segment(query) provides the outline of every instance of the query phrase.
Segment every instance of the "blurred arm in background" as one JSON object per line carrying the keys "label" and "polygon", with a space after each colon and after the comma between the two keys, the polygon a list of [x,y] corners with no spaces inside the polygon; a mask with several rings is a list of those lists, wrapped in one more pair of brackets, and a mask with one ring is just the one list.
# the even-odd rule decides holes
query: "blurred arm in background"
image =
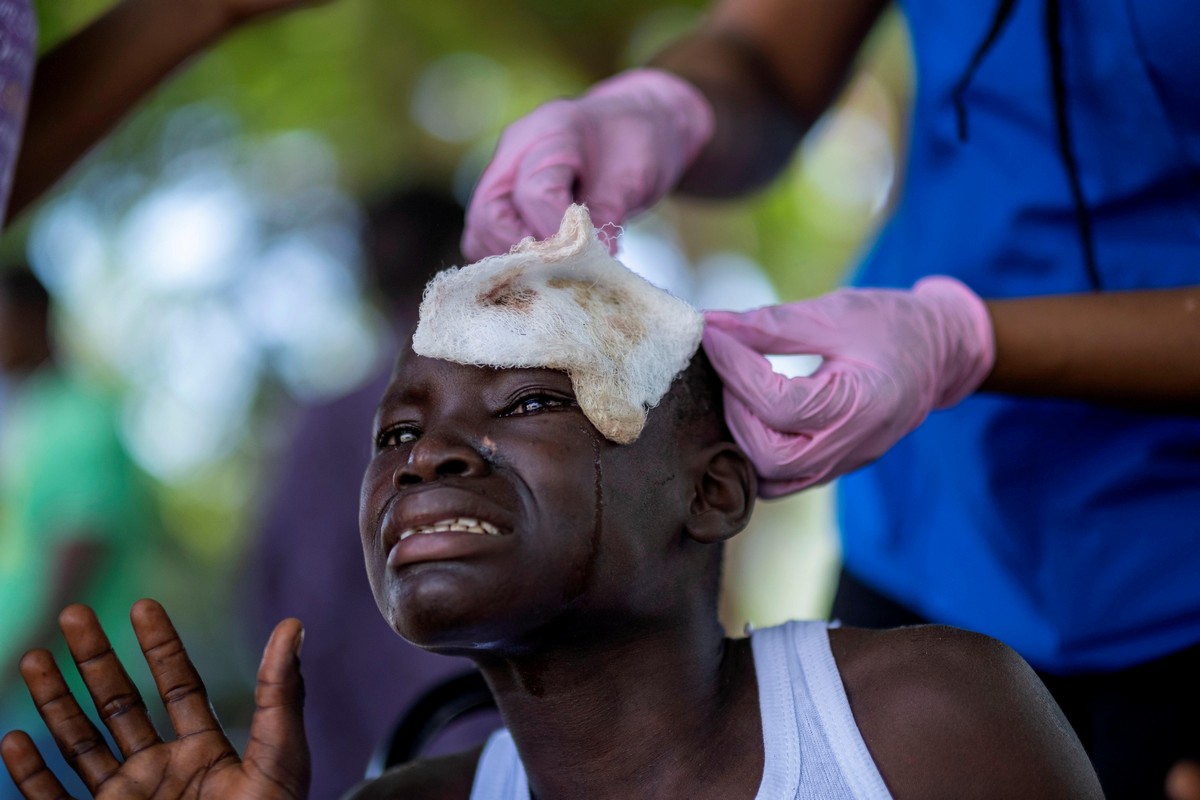
{"label": "blurred arm in background", "polygon": [[141,99],[177,67],[240,26],[256,18],[308,4],[302,0],[123,0],[75,35],[62,42],[39,60],[29,103],[23,143],[20,150],[8,210],[9,221],[38,198],[125,115]]}
{"label": "blurred arm in background", "polygon": [[679,75],[701,91],[714,110],[715,125],[712,138],[688,168],[676,188],[687,194],[725,197],[758,188],[774,178],[790,158],[800,139],[840,93],[864,40],[888,3],[883,0],[850,0],[831,4],[820,0],[723,0],[714,6],[705,24],[654,58],[650,65]]}

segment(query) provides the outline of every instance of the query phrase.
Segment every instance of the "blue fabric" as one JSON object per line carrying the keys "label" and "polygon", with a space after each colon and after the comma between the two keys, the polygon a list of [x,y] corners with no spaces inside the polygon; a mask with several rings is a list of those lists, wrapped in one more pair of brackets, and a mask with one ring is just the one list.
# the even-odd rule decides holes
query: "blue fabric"
{"label": "blue fabric", "polygon": [[[1039,669],[1065,673],[1124,668],[1200,641],[1200,418],[1153,416],[1064,401],[979,395],[933,416],[874,465],[840,481],[839,512],[847,568],[880,591],[934,620],[986,632],[1010,644]],[[895,214],[853,281],[858,285],[907,287],[926,274],[953,274],[988,299],[1090,290],[1065,164],[1059,154],[1044,16],[1046,0],[1022,0],[979,68],[965,95],[969,138],[960,142],[952,92],[989,27],[999,1],[911,0],[905,4],[915,47],[917,86],[906,185]],[[1189,33],[1196,14],[1188,0],[1062,0],[1062,33],[1070,126],[1084,194],[1091,213],[1102,289],[1119,290],[1200,284],[1200,50]]]}

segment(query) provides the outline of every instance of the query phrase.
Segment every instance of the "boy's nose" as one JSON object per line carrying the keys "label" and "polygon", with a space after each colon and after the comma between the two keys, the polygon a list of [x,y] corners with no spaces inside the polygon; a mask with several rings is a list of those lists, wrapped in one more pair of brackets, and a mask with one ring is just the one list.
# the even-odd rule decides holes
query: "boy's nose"
{"label": "boy's nose", "polygon": [[481,453],[467,441],[453,434],[437,433],[426,433],[411,447],[407,461],[396,470],[394,481],[397,486],[402,486],[431,481],[447,476],[475,476],[485,474],[488,470],[488,463]]}

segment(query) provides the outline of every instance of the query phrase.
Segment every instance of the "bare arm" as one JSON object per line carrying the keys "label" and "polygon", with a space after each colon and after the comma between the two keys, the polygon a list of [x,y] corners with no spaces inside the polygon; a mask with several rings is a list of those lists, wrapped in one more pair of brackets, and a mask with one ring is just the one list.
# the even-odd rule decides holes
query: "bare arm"
{"label": "bare arm", "polygon": [[748,191],[770,180],[786,162],[801,136],[835,99],[868,32],[888,4],[883,0],[722,0],[714,7],[707,22],[698,31],[679,41],[655,58],[652,65],[676,73],[698,87],[715,108],[716,126],[713,138],[685,175],[678,189],[690,194],[724,196]]}
{"label": "bare arm", "polygon": [[47,190],[142,98],[177,67],[244,22],[259,15],[300,5],[299,0],[124,0],[75,35],[60,44],[39,61],[32,91],[23,142],[15,173],[9,213],[10,220]]}
{"label": "bare arm", "polygon": [[881,631],[850,629],[831,631],[830,640],[855,718],[869,750],[895,798],[982,800],[1019,797],[1027,800],[1102,799],[1101,786],[1082,746],[1040,679],[1014,651],[990,637],[944,626],[928,625]]}
{"label": "bare arm", "polygon": [[1119,404],[1146,410],[1180,411],[1200,415],[1200,286],[1176,289],[1052,296],[987,302],[996,338],[996,365],[980,389],[1022,395],[1064,397]]}

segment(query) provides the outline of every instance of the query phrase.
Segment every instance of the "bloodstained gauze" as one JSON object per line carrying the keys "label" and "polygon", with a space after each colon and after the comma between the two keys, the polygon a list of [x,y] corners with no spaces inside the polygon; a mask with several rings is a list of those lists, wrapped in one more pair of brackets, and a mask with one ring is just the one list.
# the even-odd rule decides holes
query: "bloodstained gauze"
{"label": "bloodstained gauze", "polygon": [[507,308],[517,311],[523,311],[529,309],[538,296],[538,292],[531,287],[517,285],[519,273],[508,273],[495,282],[489,289],[478,296],[477,300],[481,305]]}
{"label": "bloodstained gauze", "polygon": [[412,349],[423,356],[494,368],[547,368],[567,373],[580,408],[601,436],[620,445],[634,441],[642,431],[649,409],[659,402],[699,346],[704,317],[686,303],[657,288],[615,260],[598,238],[585,207],[573,206],[565,214],[558,234],[545,240],[525,239],[508,252],[465,267],[442,271],[427,285]]}

